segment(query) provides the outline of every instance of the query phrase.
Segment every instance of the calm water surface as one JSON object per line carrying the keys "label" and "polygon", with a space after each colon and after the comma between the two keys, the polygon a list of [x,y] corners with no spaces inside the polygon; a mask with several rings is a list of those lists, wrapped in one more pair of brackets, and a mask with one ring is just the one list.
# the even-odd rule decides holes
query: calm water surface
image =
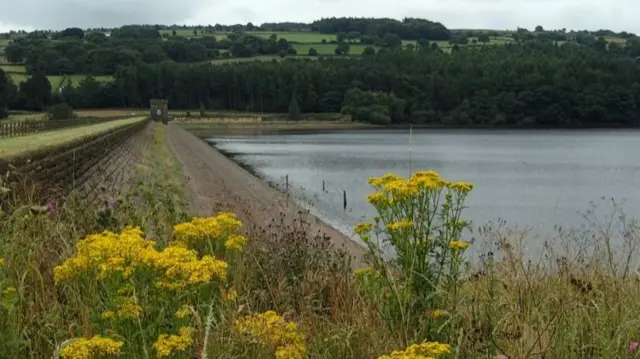
{"label": "calm water surface", "polygon": [[[287,134],[252,136],[215,136],[208,139],[214,146],[233,155],[240,161],[250,166],[265,179],[281,185],[288,175],[291,190],[300,201],[328,223],[350,235],[352,226],[375,215],[371,206],[365,202],[366,195],[372,192],[366,179],[390,172],[406,175],[412,170],[435,169],[448,179],[471,181],[476,187],[467,200],[466,218],[476,226],[505,219],[507,224],[530,227],[539,234],[550,234],[554,226],[576,227],[585,222],[580,213],[588,210],[590,201],[599,202],[602,196],[624,202],[625,213],[640,218],[640,132],[625,130],[570,131],[480,130],[414,130],[410,156],[408,131],[391,130],[312,134]],[[348,209],[343,211],[343,189],[348,193]],[[326,182],[327,192],[322,191],[322,181]]]}

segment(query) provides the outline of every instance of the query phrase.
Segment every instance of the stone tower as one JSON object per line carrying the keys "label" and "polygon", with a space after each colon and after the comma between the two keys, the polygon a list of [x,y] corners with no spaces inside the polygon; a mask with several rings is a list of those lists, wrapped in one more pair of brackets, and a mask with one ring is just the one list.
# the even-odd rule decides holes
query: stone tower
{"label": "stone tower", "polygon": [[162,121],[166,125],[168,121],[168,101],[161,99],[151,99],[150,104],[151,118],[155,121]]}

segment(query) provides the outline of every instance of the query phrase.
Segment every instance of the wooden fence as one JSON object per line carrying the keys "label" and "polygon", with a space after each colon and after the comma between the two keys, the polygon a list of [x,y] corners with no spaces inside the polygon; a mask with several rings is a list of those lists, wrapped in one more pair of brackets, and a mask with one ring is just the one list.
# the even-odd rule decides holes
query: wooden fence
{"label": "wooden fence", "polygon": [[14,137],[37,133],[73,127],[91,125],[105,122],[113,120],[122,119],[122,117],[98,118],[91,117],[87,118],[81,118],[66,120],[27,120],[15,122],[0,123],[0,138]]}

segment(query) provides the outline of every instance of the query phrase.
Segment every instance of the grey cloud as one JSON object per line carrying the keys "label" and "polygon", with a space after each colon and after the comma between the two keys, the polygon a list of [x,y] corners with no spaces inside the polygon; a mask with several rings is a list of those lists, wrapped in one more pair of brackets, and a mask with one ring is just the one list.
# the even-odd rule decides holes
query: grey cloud
{"label": "grey cloud", "polygon": [[108,27],[126,24],[166,24],[181,23],[211,1],[204,0],[134,0],[130,1],[122,0],[97,1],[87,0],[23,0],[9,2],[1,7],[4,9],[0,13],[0,22],[33,27],[37,28],[58,29],[74,26],[83,28],[96,27]]}
{"label": "grey cloud", "polygon": [[407,16],[422,17],[441,22],[451,28],[469,28],[514,29],[519,26],[531,29],[537,25],[553,29],[563,28],[572,29],[606,29],[640,32],[640,25],[633,16],[640,12],[640,2],[636,0],[426,0],[216,0],[102,0],[24,0],[20,1],[4,0],[0,17],[0,28],[7,25],[24,27],[47,28],[115,26],[134,23],[159,24],[185,23],[189,24],[242,23],[251,22],[255,24],[277,21],[297,21],[308,22],[322,17],[337,16],[356,16],[401,18]]}

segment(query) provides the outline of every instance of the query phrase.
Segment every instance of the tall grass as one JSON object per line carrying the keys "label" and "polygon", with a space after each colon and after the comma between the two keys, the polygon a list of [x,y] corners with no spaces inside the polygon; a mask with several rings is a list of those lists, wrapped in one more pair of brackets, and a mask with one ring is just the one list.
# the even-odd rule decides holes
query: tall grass
{"label": "tall grass", "polygon": [[[135,174],[135,185],[125,197],[91,208],[73,195],[46,206],[26,188],[3,188],[0,228],[0,357],[15,358],[157,357],[198,358],[362,358],[426,357],[477,358],[633,358],[640,332],[636,314],[640,309],[640,288],[636,259],[640,232],[635,221],[626,217],[616,202],[609,203],[603,216],[595,206],[585,214],[585,227],[574,230],[560,230],[535,261],[525,249],[527,233],[500,226],[482,226],[473,243],[463,242],[470,225],[464,221],[464,201],[471,185],[447,182],[433,172],[421,172],[408,180],[392,175],[371,180],[375,193],[369,199],[379,216],[355,228],[368,246],[370,267],[353,273],[347,254],[321,234],[312,232],[307,212],[301,212],[293,223],[280,214],[264,226],[241,224],[228,213],[201,220],[186,215],[180,168],[165,142],[164,127],[155,125]],[[388,246],[397,254],[392,260],[382,256],[382,249]],[[469,263],[468,245],[480,256]]]}

